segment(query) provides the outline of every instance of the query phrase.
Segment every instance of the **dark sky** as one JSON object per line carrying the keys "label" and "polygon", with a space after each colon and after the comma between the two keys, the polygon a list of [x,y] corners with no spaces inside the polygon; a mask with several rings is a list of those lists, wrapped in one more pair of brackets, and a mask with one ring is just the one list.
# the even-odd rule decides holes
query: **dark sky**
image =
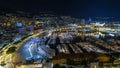
{"label": "dark sky", "polygon": [[85,17],[100,16],[116,16],[120,17],[120,0],[0,0],[0,7],[3,7],[11,9],[15,9],[27,11],[33,12],[46,11],[51,11],[55,12],[59,14],[64,14],[74,16],[81,17]]}

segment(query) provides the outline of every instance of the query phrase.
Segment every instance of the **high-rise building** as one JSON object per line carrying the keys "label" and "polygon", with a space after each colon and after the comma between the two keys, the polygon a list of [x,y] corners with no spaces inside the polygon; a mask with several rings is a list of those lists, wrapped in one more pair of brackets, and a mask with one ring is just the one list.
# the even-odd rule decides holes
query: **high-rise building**
{"label": "high-rise building", "polygon": [[85,24],[85,19],[82,19],[81,22],[83,24]]}

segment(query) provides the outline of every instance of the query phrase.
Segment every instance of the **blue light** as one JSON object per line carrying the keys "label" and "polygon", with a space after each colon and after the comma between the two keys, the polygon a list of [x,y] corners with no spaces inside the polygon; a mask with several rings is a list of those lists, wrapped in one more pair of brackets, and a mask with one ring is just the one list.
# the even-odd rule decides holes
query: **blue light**
{"label": "blue light", "polygon": [[23,26],[22,22],[17,22],[16,25],[18,27],[22,27]]}
{"label": "blue light", "polygon": [[89,18],[88,21],[91,22],[92,22],[92,18]]}

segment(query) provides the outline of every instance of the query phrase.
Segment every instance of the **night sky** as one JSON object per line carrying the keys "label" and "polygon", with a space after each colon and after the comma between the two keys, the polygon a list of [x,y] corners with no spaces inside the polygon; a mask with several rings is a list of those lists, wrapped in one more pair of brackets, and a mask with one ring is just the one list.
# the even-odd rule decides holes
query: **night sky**
{"label": "night sky", "polygon": [[0,0],[0,8],[4,7],[3,8],[18,10],[21,10],[31,12],[36,12],[47,11],[51,11],[55,12],[59,14],[68,15],[80,17],[85,17],[100,16],[115,16],[120,17],[120,0]]}

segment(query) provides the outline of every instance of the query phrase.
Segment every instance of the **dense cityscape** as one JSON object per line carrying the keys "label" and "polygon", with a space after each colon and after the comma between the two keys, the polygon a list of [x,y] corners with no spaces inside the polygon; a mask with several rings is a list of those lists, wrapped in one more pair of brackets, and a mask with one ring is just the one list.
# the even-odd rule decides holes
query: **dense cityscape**
{"label": "dense cityscape", "polygon": [[0,0],[0,68],[120,68],[120,1],[118,0]]}
{"label": "dense cityscape", "polygon": [[119,68],[120,64],[120,36],[120,26],[119,21],[104,21],[94,20],[91,18],[83,19],[85,18],[80,19],[69,16],[58,16],[51,14],[43,13],[39,13],[41,14],[31,16],[24,13],[24,17],[23,14],[13,13],[5,13],[7,14],[2,14],[0,17],[0,64],[0,68],[51,68],[101,68],[111,68],[109,67],[115,68]]}

